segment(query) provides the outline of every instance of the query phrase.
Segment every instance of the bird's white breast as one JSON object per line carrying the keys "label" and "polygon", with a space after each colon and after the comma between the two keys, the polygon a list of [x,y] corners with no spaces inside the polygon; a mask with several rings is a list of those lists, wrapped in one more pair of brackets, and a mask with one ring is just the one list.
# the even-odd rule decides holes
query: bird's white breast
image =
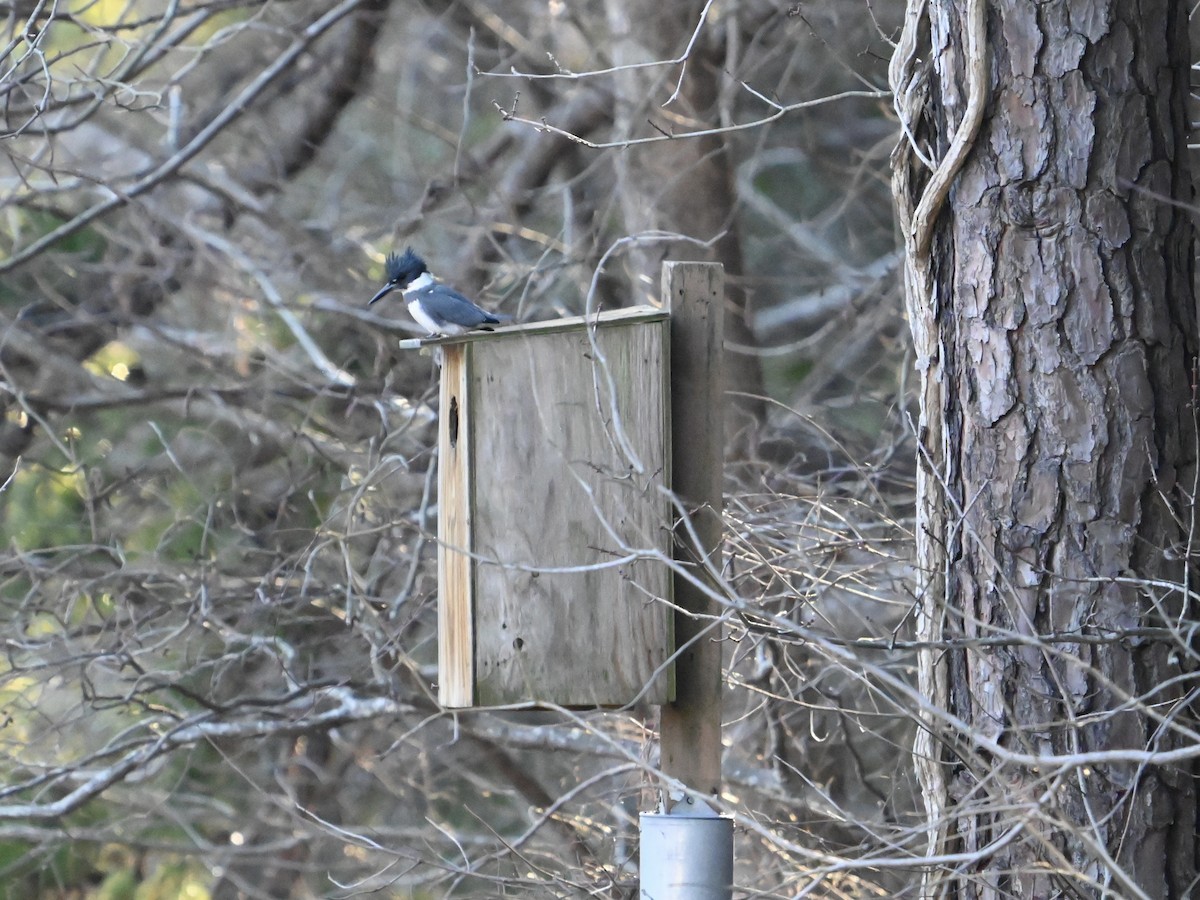
{"label": "bird's white breast", "polygon": [[406,302],[407,308],[411,316],[431,334],[435,334],[442,333],[443,329],[429,316],[424,311],[419,302],[414,299]]}

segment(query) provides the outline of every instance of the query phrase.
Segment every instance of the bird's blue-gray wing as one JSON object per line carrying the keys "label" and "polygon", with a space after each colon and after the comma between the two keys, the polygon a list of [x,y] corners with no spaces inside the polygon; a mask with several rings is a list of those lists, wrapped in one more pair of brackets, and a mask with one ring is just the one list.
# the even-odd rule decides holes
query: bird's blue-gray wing
{"label": "bird's blue-gray wing", "polygon": [[475,328],[485,324],[500,324],[502,320],[496,316],[484,310],[456,291],[444,284],[434,284],[413,292],[413,297],[430,315],[439,320],[468,328]]}

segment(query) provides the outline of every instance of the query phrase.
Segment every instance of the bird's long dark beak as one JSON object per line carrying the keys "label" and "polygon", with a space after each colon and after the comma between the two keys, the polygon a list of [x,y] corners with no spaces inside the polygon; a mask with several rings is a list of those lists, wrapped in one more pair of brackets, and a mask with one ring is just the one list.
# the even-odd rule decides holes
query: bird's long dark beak
{"label": "bird's long dark beak", "polygon": [[392,284],[387,284],[376,293],[369,302],[370,306],[397,288]]}

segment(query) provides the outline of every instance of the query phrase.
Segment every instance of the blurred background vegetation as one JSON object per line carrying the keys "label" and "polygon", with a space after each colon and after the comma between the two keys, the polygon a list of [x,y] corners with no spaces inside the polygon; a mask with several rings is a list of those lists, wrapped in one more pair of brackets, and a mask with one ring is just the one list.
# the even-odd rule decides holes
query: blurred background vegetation
{"label": "blurred background vegetation", "polygon": [[738,818],[738,886],[752,896],[899,896],[912,879],[900,863],[924,845],[906,761],[912,730],[903,695],[912,478],[907,349],[886,161],[897,137],[885,72],[904,4],[867,0],[686,2],[525,0],[389,3],[384,0],[2,0],[0,187],[0,711],[0,897],[102,898],[632,896],[637,812],[653,806],[655,712],[442,714],[435,704],[435,371],[429,358],[397,349],[397,338],[421,333],[398,302],[364,305],[382,280],[385,253],[412,244],[441,275],[488,306],[529,321],[656,300],[662,259],[715,259],[727,266],[730,435],[726,485],[728,618],[726,805]]}

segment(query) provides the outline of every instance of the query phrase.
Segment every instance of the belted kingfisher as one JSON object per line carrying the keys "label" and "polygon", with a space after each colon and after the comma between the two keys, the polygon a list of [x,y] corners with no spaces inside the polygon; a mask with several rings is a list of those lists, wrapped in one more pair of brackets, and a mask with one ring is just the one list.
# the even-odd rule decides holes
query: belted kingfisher
{"label": "belted kingfisher", "polygon": [[473,329],[490,330],[492,326],[508,321],[510,317],[485,311],[461,294],[434,279],[428,270],[424,261],[409,247],[403,255],[389,254],[385,266],[388,280],[369,302],[371,305],[394,290],[402,291],[409,312],[416,321],[427,329],[431,335],[456,335]]}

